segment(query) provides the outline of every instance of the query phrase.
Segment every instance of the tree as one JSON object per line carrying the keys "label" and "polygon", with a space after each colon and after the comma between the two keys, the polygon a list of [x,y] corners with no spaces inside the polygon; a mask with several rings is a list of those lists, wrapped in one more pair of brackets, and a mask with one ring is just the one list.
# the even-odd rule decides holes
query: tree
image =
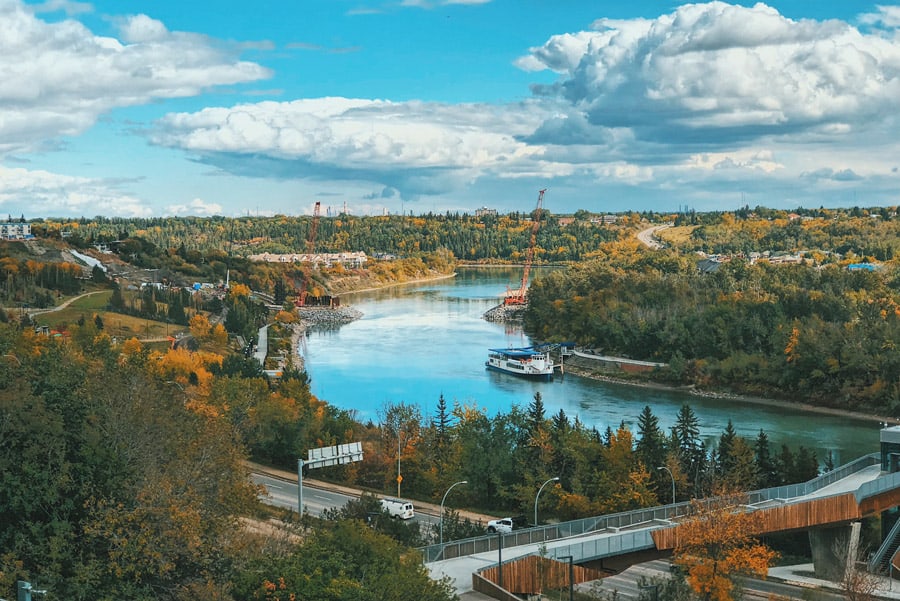
{"label": "tree", "polygon": [[[665,435],[659,425],[659,420],[652,412],[648,404],[643,409],[638,419],[638,439],[635,449],[636,454],[653,476],[657,491],[665,491],[668,484],[668,474],[663,470],[657,470],[657,468],[665,465],[666,455],[666,446]],[[658,497],[664,498],[666,496],[657,492]]]}
{"label": "tree", "polygon": [[690,516],[676,526],[676,547],[673,554],[674,563],[686,570],[686,581],[694,592],[706,600],[717,601],[732,601],[737,579],[741,576],[764,576],[777,554],[754,538],[758,530],[758,516],[741,508],[747,502],[741,495],[725,491],[709,499],[693,499]]}
{"label": "tree", "polygon": [[764,431],[761,428],[754,446],[758,477],[758,487],[765,488],[776,486],[780,484],[777,467],[772,457],[770,448],[768,438]]}

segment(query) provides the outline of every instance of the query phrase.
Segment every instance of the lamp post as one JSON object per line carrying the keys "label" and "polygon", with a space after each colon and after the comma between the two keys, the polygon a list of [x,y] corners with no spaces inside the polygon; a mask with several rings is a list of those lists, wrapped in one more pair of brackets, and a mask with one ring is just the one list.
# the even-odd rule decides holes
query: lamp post
{"label": "lamp post", "polygon": [[664,466],[655,468],[658,470],[665,470],[670,476],[672,484],[672,504],[675,505],[675,480],[673,475],[670,469]]}
{"label": "lamp post", "polygon": [[538,503],[539,497],[544,487],[551,482],[559,481],[560,477],[553,477],[542,484],[538,491],[535,499],[534,516],[534,525],[537,526],[538,524]]}
{"label": "lamp post", "polygon": [[441,503],[440,518],[440,544],[443,545],[443,529],[444,507],[444,503],[446,498],[449,493],[455,486],[460,485],[467,484],[467,481],[460,481],[451,485],[447,490],[443,496]]}
{"label": "lamp post", "polygon": [[568,560],[568,564],[569,572],[568,576],[569,594],[569,601],[573,601],[574,597],[574,580],[573,559],[574,559],[572,555],[563,556],[557,557],[557,560]]}
{"label": "lamp post", "polygon": [[400,499],[400,487],[402,480],[400,463],[401,461],[401,450],[402,446],[401,437],[401,432],[398,426],[398,456],[397,461],[398,465],[397,470],[397,498]]}

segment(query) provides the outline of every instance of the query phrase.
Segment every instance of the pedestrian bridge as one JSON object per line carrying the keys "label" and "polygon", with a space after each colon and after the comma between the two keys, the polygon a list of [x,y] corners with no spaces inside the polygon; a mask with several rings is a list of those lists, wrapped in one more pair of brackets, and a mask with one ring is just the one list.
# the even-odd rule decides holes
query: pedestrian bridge
{"label": "pedestrian bridge", "polygon": [[[671,551],[675,543],[675,523],[690,511],[690,502],[674,504],[578,520],[517,531],[462,540],[421,548],[425,562],[434,578],[450,577],[460,594],[472,589],[473,574],[499,563],[538,553],[551,559],[571,558],[576,564],[648,550]],[[883,473],[881,454],[873,453],[804,483],[747,492],[747,510],[761,513],[762,533],[774,533],[848,523],[900,505],[900,472]],[[890,562],[893,555],[889,537],[876,554]]]}

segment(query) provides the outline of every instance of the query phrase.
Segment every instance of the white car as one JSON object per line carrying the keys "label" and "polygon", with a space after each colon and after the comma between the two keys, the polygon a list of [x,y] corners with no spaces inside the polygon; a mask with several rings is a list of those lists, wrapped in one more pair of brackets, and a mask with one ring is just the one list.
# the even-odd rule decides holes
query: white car
{"label": "white car", "polygon": [[508,533],[513,531],[513,519],[508,517],[503,519],[490,520],[487,524],[487,532],[492,533]]}
{"label": "white car", "polygon": [[414,517],[414,509],[413,504],[408,501],[391,498],[386,498],[381,500],[381,505],[383,510],[387,511],[392,518],[406,519],[410,519]]}

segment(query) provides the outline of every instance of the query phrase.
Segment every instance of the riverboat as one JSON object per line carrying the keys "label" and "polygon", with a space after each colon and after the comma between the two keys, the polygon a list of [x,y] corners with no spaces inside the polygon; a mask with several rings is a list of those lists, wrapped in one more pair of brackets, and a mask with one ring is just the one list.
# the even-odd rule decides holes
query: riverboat
{"label": "riverboat", "polygon": [[555,365],[549,351],[540,351],[531,346],[522,348],[489,349],[489,356],[484,365],[489,369],[533,379],[550,380],[553,375]]}

